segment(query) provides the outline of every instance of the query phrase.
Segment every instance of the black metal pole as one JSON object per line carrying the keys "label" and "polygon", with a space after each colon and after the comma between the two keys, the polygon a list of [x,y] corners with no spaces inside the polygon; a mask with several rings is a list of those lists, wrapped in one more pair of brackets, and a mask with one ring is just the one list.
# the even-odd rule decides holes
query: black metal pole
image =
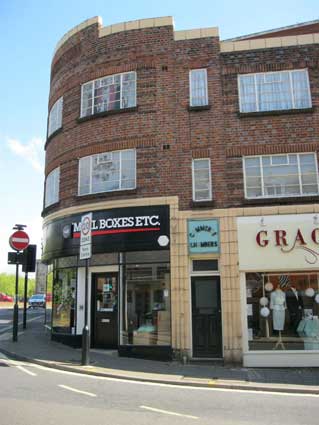
{"label": "black metal pole", "polygon": [[25,276],[24,293],[24,302],[23,319],[23,329],[26,329],[27,310],[27,296],[28,278],[28,272],[25,272]]}
{"label": "black metal pole", "polygon": [[88,323],[88,264],[89,260],[87,259],[86,258],[85,269],[85,295],[84,316],[84,325],[82,333],[82,365],[87,365],[89,364],[89,360],[90,338],[90,333]]}
{"label": "black metal pole", "polygon": [[13,342],[17,342],[18,338],[18,314],[19,310],[18,305],[18,287],[19,269],[19,265],[17,261],[16,268],[16,273],[15,292],[15,300],[13,314]]}

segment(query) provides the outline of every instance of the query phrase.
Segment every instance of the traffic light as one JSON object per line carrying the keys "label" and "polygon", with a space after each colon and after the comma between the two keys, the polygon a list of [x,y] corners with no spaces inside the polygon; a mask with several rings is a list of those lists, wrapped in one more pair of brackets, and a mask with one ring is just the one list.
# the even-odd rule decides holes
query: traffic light
{"label": "traffic light", "polygon": [[22,269],[23,272],[35,272],[36,264],[36,245],[29,245],[24,252],[25,257],[25,261],[23,262]]}

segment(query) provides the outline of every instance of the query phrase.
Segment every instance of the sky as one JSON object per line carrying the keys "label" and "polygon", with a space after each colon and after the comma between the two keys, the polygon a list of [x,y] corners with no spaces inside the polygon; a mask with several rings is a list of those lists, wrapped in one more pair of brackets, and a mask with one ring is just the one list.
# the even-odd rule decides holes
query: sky
{"label": "sky", "polygon": [[16,223],[27,225],[26,230],[30,237],[30,243],[38,245],[38,258],[41,254],[41,245],[44,172],[44,149],[48,109],[50,66],[55,46],[65,33],[88,18],[101,15],[104,26],[137,19],[165,16],[173,16],[176,30],[219,26],[220,38],[224,39],[313,20],[319,19],[319,0],[269,0],[262,2],[247,0],[195,0],[163,0],[156,2],[148,0],[122,0],[117,2],[108,0],[0,0],[0,56],[1,60],[0,73],[1,92],[0,111],[0,242],[0,272],[15,274],[15,267],[7,264],[7,254],[10,250],[8,240]]}

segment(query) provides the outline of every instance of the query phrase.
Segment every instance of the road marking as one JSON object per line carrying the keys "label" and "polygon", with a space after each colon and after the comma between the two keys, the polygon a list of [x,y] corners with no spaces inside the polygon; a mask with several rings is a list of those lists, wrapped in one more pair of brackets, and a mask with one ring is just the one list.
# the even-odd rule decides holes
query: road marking
{"label": "road marking", "polygon": [[17,368],[26,373],[30,375],[31,376],[37,376],[37,374],[28,370],[22,366],[20,365],[18,365]]}
{"label": "road marking", "polygon": [[95,394],[88,392],[79,390],[65,385],[57,385],[60,387],[66,389],[70,391],[74,391],[73,392],[82,394],[92,397],[96,397],[96,394]]}
{"label": "road marking", "polygon": [[199,419],[199,417],[190,415],[183,414],[175,412],[168,411],[160,409],[150,407],[141,405],[140,408],[143,409],[165,414],[170,415],[182,417],[193,419]]}
{"label": "road marking", "polygon": [[[12,324],[11,326],[3,327],[5,328],[0,328],[0,335],[5,334],[7,330],[12,330]],[[45,318],[42,316],[36,316],[38,317],[34,317],[30,319],[27,319],[27,323],[37,320],[40,318]],[[22,321],[18,323],[18,326],[23,324],[23,321]]]}
{"label": "road marking", "polygon": [[223,392],[241,393],[245,394],[266,395],[273,395],[285,397],[300,397],[319,398],[319,394],[315,393],[291,393],[281,392],[280,390],[276,391],[252,390],[248,389],[218,388],[201,387],[186,385],[188,386],[161,383],[151,382],[146,382],[136,381],[131,379],[106,377],[100,376],[88,375],[76,372],[56,369],[36,364],[32,364],[33,367],[39,369],[44,370],[48,372],[67,375],[76,376],[80,378],[109,381],[117,383],[121,383],[137,385],[152,386],[164,387],[169,388],[173,388],[177,390],[195,390],[200,391]]}

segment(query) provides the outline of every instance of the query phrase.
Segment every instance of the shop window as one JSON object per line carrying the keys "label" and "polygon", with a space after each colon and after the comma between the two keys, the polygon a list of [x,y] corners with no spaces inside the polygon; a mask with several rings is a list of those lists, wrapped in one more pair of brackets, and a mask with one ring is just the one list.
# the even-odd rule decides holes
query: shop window
{"label": "shop window", "polygon": [[319,350],[319,288],[318,283],[319,275],[303,273],[288,274],[282,273],[275,274],[247,273],[246,280],[248,338],[249,350],[255,351],[264,350]]}
{"label": "shop window", "polygon": [[116,151],[98,154],[81,158],[79,161],[79,195],[83,195],[95,193],[134,189],[136,186],[136,152],[133,148],[129,150]]}
{"label": "shop window", "polygon": [[245,157],[243,161],[245,181],[245,194],[246,198],[267,198],[297,196],[309,196],[318,195],[318,175],[317,158],[315,153],[307,153],[303,154],[296,154],[264,156],[257,156]]}
{"label": "shop window", "polygon": [[298,70],[238,75],[239,96],[240,112],[244,113],[281,110],[300,109],[309,108],[312,106],[308,74],[308,69],[302,69]]}
{"label": "shop window", "polygon": [[189,75],[190,93],[190,106],[195,107],[208,105],[207,77],[207,69],[195,69],[190,71]]}
{"label": "shop window", "polygon": [[47,326],[51,327],[52,321],[52,301],[53,281],[53,271],[48,269],[47,279],[46,286],[46,303],[45,318],[45,322]]}
{"label": "shop window", "polygon": [[60,128],[62,127],[62,123],[63,103],[63,97],[60,97],[54,104],[51,109],[49,114],[48,127],[48,137],[51,135]]}
{"label": "shop window", "polygon": [[207,201],[212,199],[211,171],[210,164],[210,159],[193,159],[192,165],[193,189],[193,201]]}
{"label": "shop window", "polygon": [[47,207],[59,201],[59,194],[60,172],[60,168],[58,167],[49,173],[46,179],[45,186],[45,207]]}
{"label": "shop window", "polygon": [[206,260],[193,260],[192,263],[192,271],[195,272],[215,271],[218,271],[218,260],[216,259],[208,259]]}
{"label": "shop window", "polygon": [[146,264],[127,264],[124,268],[124,278],[123,296],[121,342],[122,345],[142,345],[146,346],[155,345],[171,345],[171,334],[170,293],[170,268],[168,263],[148,263]]}
{"label": "shop window", "polygon": [[85,117],[99,113],[112,110],[118,110],[137,106],[136,105],[136,72],[126,72],[128,73],[117,74],[108,76],[92,81],[86,83],[82,85],[81,96],[81,117]]}
{"label": "shop window", "polygon": [[67,268],[65,269],[58,269],[54,271],[53,288],[52,317],[52,329],[54,333],[75,334],[76,318],[76,293],[77,281],[76,277],[77,273],[77,268]]}

